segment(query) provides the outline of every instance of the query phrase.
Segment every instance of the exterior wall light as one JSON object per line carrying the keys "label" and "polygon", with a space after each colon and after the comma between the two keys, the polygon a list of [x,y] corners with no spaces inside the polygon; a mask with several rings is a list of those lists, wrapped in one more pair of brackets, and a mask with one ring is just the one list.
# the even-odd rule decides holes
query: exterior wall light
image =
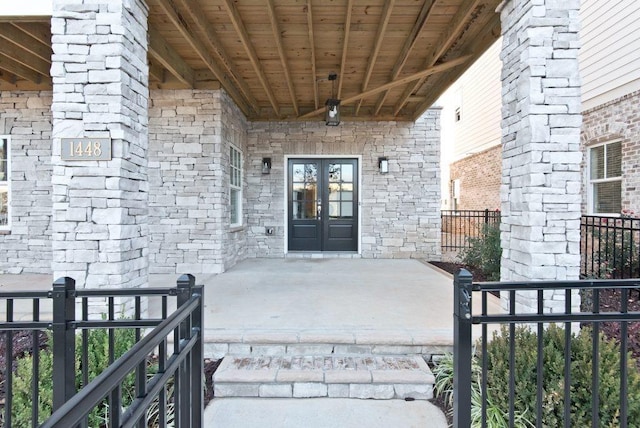
{"label": "exterior wall light", "polygon": [[270,174],[272,163],[271,158],[262,158],[262,174]]}
{"label": "exterior wall light", "polygon": [[387,174],[389,171],[389,167],[388,158],[386,157],[380,157],[379,156],[378,161],[379,170],[381,174]]}

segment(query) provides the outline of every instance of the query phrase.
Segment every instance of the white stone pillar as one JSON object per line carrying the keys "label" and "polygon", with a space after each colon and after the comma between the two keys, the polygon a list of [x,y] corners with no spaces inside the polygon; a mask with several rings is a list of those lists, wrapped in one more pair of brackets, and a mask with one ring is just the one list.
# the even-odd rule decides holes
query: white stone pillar
{"label": "white stone pillar", "polygon": [[[139,287],[148,284],[148,187],[147,174],[148,118],[147,8],[143,0],[54,0],[52,20],[53,132],[52,136],[53,192],[53,277],[69,276],[75,279],[78,287]],[[61,160],[61,138],[111,138],[112,160]]]}
{"label": "white stone pillar", "polygon": [[[502,118],[503,171],[501,193],[503,255],[501,265],[501,281],[537,280],[574,280],[579,278],[580,202],[581,180],[580,166],[582,155],[580,151],[581,93],[578,63],[579,39],[579,14],[580,0],[508,0],[502,4],[501,15],[503,42],[501,57],[503,61],[502,82]],[[546,293],[545,298],[545,311],[559,312],[564,310],[564,294]],[[536,311],[535,292],[523,292],[518,295],[517,304]],[[573,306],[580,307],[577,293],[571,297]]]}

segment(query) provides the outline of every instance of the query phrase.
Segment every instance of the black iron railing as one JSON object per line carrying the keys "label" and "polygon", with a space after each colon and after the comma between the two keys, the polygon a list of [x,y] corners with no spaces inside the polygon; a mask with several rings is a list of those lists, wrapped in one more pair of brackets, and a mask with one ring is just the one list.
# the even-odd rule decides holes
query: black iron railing
{"label": "black iron railing", "polygon": [[[0,300],[5,302],[5,321],[0,323],[0,334],[4,335],[5,346],[4,367],[0,367],[4,380],[3,426],[81,427],[94,426],[167,426],[184,427],[201,426],[203,410],[202,286],[195,286],[195,278],[189,274],[179,277],[176,288],[100,289],[75,289],[75,281],[70,278],[56,280],[51,291],[0,293]],[[31,396],[26,400],[32,409],[16,408],[14,381],[17,375],[12,342],[17,335],[31,339],[32,344],[26,352],[31,354]],[[46,373],[43,357],[48,353],[53,362]],[[52,403],[44,403],[41,394],[52,394]],[[95,366],[99,358],[107,360],[104,367]],[[176,310],[169,315],[169,307],[174,299]],[[81,317],[75,318],[76,306],[80,307]],[[30,423],[25,422],[25,412],[30,412]],[[25,304],[32,307],[27,316],[24,311]],[[148,419],[152,416],[149,409],[155,409],[152,424]],[[17,415],[21,415],[21,421],[12,420]],[[46,332],[49,340],[41,340]],[[147,315],[155,311],[154,319]],[[19,405],[27,406],[22,398]],[[53,378],[48,383],[47,374]],[[154,311],[146,310],[153,305]]]}
{"label": "black iron railing", "polygon": [[625,217],[607,217],[587,215],[581,217],[581,277],[586,278],[615,279],[640,277],[640,219]]}
{"label": "black iron railing", "polygon": [[[486,428],[489,390],[495,392],[496,385],[488,385],[489,372],[488,347],[493,346],[497,336],[488,337],[488,325],[505,325],[506,345],[491,370],[500,364],[509,374],[502,384],[508,391],[508,404],[502,410],[509,427],[520,426],[516,422],[516,389],[526,388],[519,377],[525,371],[536,392],[529,398],[533,409],[528,416],[536,427],[543,427],[543,410],[548,411],[546,406],[561,403],[560,422],[552,426],[570,427],[577,411],[592,422],[586,426],[600,427],[600,419],[614,420],[612,425],[620,427],[638,426],[638,420],[629,419],[630,403],[636,412],[640,405],[637,394],[629,389],[629,375],[635,375],[639,367],[630,364],[628,350],[640,317],[640,312],[630,310],[629,305],[640,285],[640,279],[539,282],[473,283],[470,272],[461,269],[454,278],[454,427],[472,427],[472,407],[480,419],[474,422]],[[563,327],[560,364],[564,364],[563,378],[557,381],[554,390],[545,378],[546,362],[545,355],[550,352],[545,339],[558,325]],[[602,333],[605,325],[613,323],[619,330],[618,344],[612,348],[617,355],[613,368],[603,374],[602,349],[605,343]],[[529,363],[523,367],[519,366],[515,356],[521,344],[516,345],[517,326],[530,333],[535,343],[532,354],[526,356]],[[509,297],[508,311],[489,314],[488,300],[495,297],[489,293],[497,291]],[[546,313],[543,300],[559,289],[564,298],[564,311]],[[570,333],[578,330],[588,335],[587,358],[577,359],[572,343],[578,339]],[[577,364],[589,365],[588,386],[576,386],[572,377]],[[588,291],[591,301],[579,311],[572,311],[572,293]],[[617,302],[613,307],[601,304],[600,299],[607,290],[616,290]],[[516,302],[523,294],[537,306],[532,312],[517,308]],[[573,399],[580,389],[588,394],[590,402],[584,409]],[[619,383],[602,394],[601,383],[609,382],[612,376],[619,376]],[[472,342],[472,329],[473,325],[480,325],[481,335],[479,343]],[[604,408],[600,405],[605,399],[610,400],[612,396],[620,398],[616,405]],[[471,309],[475,295],[480,298],[480,314]],[[481,378],[479,388],[472,389],[472,378]],[[473,361],[479,364],[480,369],[472,372]],[[472,391],[480,396],[480,406],[477,399]],[[610,357],[606,363],[612,365]]]}
{"label": "black iron railing", "polygon": [[486,210],[441,210],[441,220],[442,224],[441,231],[441,247],[443,250],[452,251],[464,249],[470,247],[470,243],[469,238],[476,238],[481,236],[485,228],[489,225],[498,224],[500,221],[500,211]]}

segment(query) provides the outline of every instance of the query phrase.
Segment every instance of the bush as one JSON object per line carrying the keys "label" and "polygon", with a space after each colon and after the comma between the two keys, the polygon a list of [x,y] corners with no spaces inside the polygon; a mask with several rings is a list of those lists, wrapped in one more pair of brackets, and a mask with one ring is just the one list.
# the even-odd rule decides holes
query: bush
{"label": "bush", "polygon": [[461,259],[467,265],[481,270],[489,281],[499,281],[500,277],[500,266],[502,251],[500,237],[500,223],[489,223],[483,225],[480,236],[468,238],[470,247],[462,251]]}
{"label": "bush", "polygon": [[[33,359],[33,355],[28,355],[19,360],[13,383],[13,395],[12,416],[15,426],[31,426]],[[43,423],[52,413],[53,389],[52,379],[53,369],[53,351],[49,348],[40,351],[40,370],[38,382],[39,398],[38,402],[39,416],[39,424]],[[109,366],[108,348],[109,340],[107,329],[97,329],[88,331],[87,349],[88,373],[90,382]],[[135,344],[135,329],[116,329],[114,335],[114,351],[116,360]],[[104,426],[108,416],[108,405],[106,399],[102,404],[94,409],[89,416],[89,426],[94,427]],[[124,380],[122,386],[122,396],[123,406],[129,405],[135,396],[134,381],[134,374],[130,373]],[[79,334],[76,338],[76,389],[82,388],[81,345],[81,337]]]}
{"label": "bush", "polygon": [[[542,426],[563,426],[564,419],[564,329],[551,325],[545,332],[543,338],[543,403]],[[515,333],[516,364],[515,369],[515,398],[516,426],[535,426],[536,417],[537,367],[537,334],[526,327],[518,327]],[[571,384],[570,388],[571,410],[571,425],[576,427],[591,426],[592,386],[592,331],[588,328],[583,328],[578,335],[572,335],[571,346]],[[488,368],[488,417],[491,421],[490,427],[507,427],[509,402],[509,331],[504,327],[499,334],[495,334],[487,346]],[[620,412],[620,347],[616,342],[600,336],[599,406],[600,426],[605,427],[621,426],[618,420]],[[628,368],[628,420],[633,423],[640,420],[640,376],[633,358],[629,357]],[[436,379],[436,393],[441,397],[453,388],[453,358],[445,359],[434,368]],[[480,357],[475,357],[473,364],[472,409],[473,427],[478,426],[481,417],[480,382],[477,365]]]}

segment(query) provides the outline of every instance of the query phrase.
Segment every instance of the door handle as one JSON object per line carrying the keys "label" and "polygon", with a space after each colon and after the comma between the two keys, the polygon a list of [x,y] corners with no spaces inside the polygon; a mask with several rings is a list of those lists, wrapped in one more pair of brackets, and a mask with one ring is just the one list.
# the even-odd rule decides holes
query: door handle
{"label": "door handle", "polygon": [[321,201],[317,201],[317,219],[320,220],[321,220],[322,208]]}

